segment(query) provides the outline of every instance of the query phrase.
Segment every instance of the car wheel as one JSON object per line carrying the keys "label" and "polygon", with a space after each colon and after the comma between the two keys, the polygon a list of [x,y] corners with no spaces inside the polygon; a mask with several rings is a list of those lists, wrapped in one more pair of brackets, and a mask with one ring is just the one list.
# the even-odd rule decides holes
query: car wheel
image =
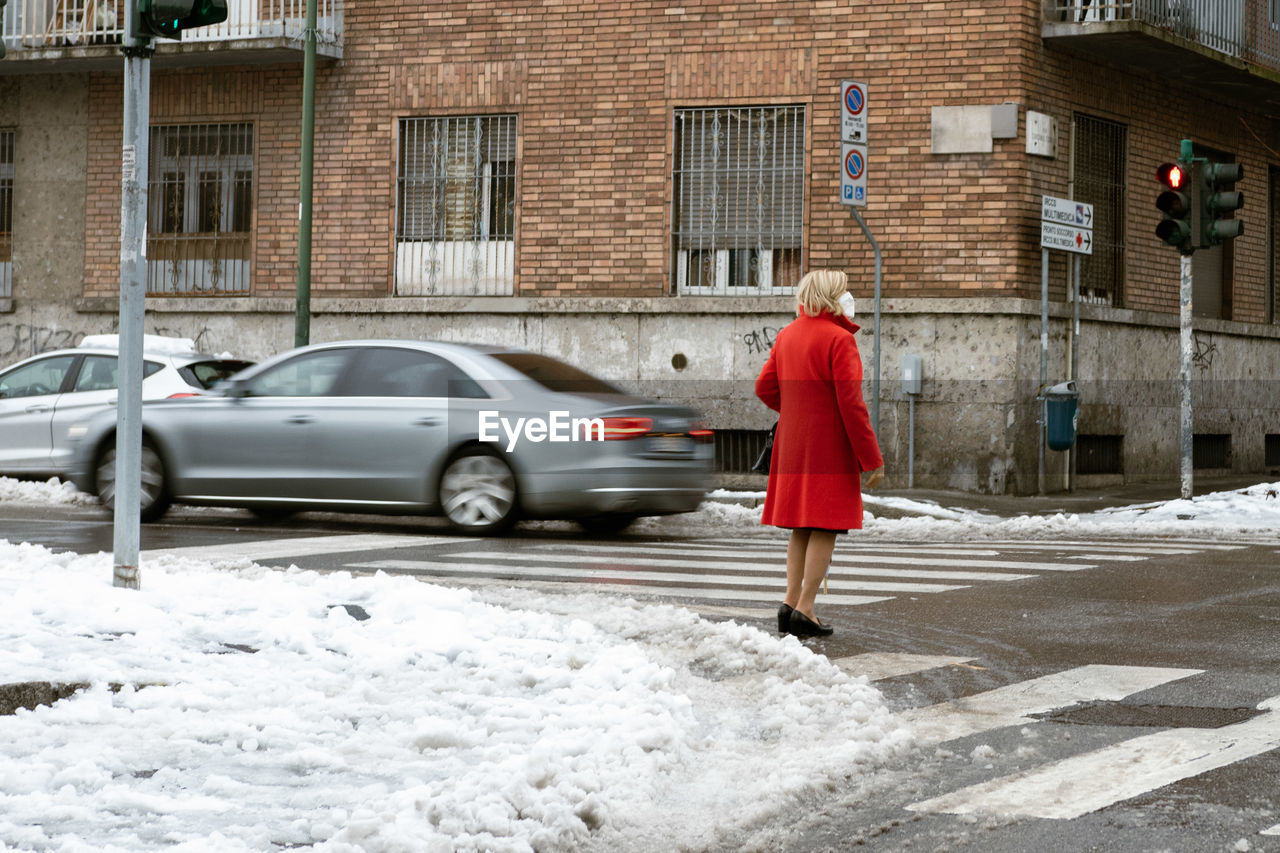
{"label": "car wheel", "polygon": [[491,534],[500,532],[510,527],[516,516],[516,481],[510,466],[494,452],[481,448],[470,448],[452,458],[442,474],[439,486],[439,497],[446,518],[458,530],[470,533]]}
{"label": "car wheel", "polygon": [[587,533],[601,535],[611,535],[620,533],[630,526],[639,517],[633,514],[625,513],[609,513],[577,519],[578,525],[584,529]]}
{"label": "car wheel", "polygon": [[[151,443],[143,441],[141,457],[140,503],[140,522],[151,522],[163,516],[170,504],[163,461]],[[112,444],[99,457],[96,472],[97,493],[101,504],[113,513],[115,509],[116,477],[116,450]]]}

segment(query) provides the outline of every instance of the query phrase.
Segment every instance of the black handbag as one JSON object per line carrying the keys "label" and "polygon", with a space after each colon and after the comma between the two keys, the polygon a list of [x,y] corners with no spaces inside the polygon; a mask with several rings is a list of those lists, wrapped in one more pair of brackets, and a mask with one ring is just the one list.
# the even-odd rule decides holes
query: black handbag
{"label": "black handbag", "polygon": [[773,426],[769,431],[759,457],[750,470],[767,475],[769,473],[777,423]]}

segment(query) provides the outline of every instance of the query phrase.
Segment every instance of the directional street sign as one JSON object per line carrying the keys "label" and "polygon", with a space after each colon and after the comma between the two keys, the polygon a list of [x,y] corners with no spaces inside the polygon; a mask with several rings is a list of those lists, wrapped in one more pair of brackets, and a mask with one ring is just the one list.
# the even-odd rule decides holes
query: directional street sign
{"label": "directional street sign", "polygon": [[1093,212],[1093,205],[1051,196],[1042,196],[1042,221],[1092,230]]}
{"label": "directional street sign", "polygon": [[1042,197],[1041,248],[1092,255],[1092,237],[1093,205],[1047,195]]}
{"label": "directional street sign", "polygon": [[1088,255],[1092,255],[1092,230],[1063,225],[1059,225],[1046,221],[1042,221],[1041,230],[1041,248],[1068,251]]}
{"label": "directional street sign", "polygon": [[866,207],[866,176],[867,150],[865,145],[842,143],[840,200],[844,205]]}

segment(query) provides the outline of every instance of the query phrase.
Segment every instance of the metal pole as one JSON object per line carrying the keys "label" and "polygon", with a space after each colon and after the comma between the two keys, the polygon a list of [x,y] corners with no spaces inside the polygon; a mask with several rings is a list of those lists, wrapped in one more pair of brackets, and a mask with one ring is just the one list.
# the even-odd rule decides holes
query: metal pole
{"label": "metal pole", "polygon": [[878,438],[880,431],[879,409],[880,403],[880,341],[882,273],[882,257],[880,247],[856,207],[849,207],[871,245],[874,253],[874,302],[872,376],[872,427]]}
{"label": "metal pole", "polygon": [[908,488],[914,488],[914,422],[915,394],[908,394],[909,405],[908,454]]}
{"label": "metal pole", "polygon": [[1041,306],[1040,358],[1040,379],[1037,397],[1039,408],[1037,424],[1038,464],[1038,494],[1044,495],[1046,472],[1045,448],[1047,417],[1046,402],[1044,398],[1044,389],[1047,383],[1048,341],[1048,278],[1049,256],[1048,249],[1042,249]]}
{"label": "metal pole", "polygon": [[[1069,379],[1078,380],[1079,341],[1080,323],[1080,274],[1081,260],[1078,254],[1072,254],[1072,286],[1073,314],[1071,332],[1071,366]],[[1068,491],[1074,492],[1076,485],[1076,468],[1077,454],[1074,441],[1068,451],[1067,466]]]}
{"label": "metal pole", "polygon": [[1191,381],[1193,345],[1192,336],[1192,256],[1184,253],[1181,257],[1180,305],[1180,433],[1181,459],[1181,498],[1190,500],[1193,490],[1193,418]]}
{"label": "metal pole", "polygon": [[295,330],[295,347],[309,344],[313,173],[317,6],[318,0],[307,0],[306,23],[304,34],[304,51],[303,114],[300,190]]}
{"label": "metal pole", "polygon": [[142,352],[147,269],[146,248],[149,111],[150,41],[134,37],[131,27],[125,35],[120,280],[116,464],[113,541],[114,555],[113,586],[137,589],[140,585],[141,421]]}

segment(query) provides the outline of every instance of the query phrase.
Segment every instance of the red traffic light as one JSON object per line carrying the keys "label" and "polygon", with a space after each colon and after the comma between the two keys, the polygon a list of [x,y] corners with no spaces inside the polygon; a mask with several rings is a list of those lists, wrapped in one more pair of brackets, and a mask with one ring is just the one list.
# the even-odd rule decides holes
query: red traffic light
{"label": "red traffic light", "polygon": [[1183,187],[1187,180],[1187,173],[1179,164],[1173,163],[1164,163],[1157,168],[1157,177],[1160,182],[1173,189],[1179,189]]}

